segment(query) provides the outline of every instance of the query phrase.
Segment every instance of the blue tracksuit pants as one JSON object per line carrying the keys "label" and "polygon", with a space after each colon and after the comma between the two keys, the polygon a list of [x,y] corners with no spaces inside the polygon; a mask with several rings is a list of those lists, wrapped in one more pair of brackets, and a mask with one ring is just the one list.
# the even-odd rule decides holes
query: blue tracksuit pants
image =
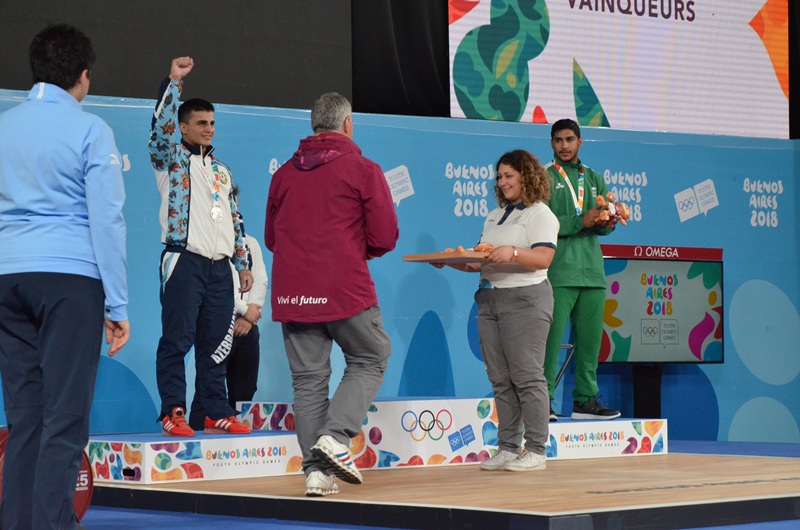
{"label": "blue tracksuit pants", "polygon": [[198,386],[200,403],[211,419],[225,418],[236,414],[228,403],[225,385],[225,361],[231,350],[233,335],[233,311],[234,307],[232,273],[229,259],[212,260],[182,249],[168,247],[162,254],[160,275],[161,279],[162,336],[159,342],[156,361],[158,390],[162,401],[160,419],[171,413],[172,409],[179,406],[186,409],[186,387],[185,356],[194,345]]}

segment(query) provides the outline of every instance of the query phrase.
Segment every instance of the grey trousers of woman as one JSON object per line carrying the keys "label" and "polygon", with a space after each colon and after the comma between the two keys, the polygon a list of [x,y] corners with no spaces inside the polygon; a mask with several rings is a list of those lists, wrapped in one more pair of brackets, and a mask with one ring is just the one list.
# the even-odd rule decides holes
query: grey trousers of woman
{"label": "grey trousers of woman", "polygon": [[546,280],[536,285],[514,288],[479,289],[474,296],[478,306],[478,329],[484,362],[494,393],[499,424],[498,431],[498,447],[511,452],[518,452],[524,431],[524,445],[527,451],[536,454],[544,454],[549,431],[549,399],[544,369],[545,347],[550,326],[552,322],[553,296],[550,282]]}

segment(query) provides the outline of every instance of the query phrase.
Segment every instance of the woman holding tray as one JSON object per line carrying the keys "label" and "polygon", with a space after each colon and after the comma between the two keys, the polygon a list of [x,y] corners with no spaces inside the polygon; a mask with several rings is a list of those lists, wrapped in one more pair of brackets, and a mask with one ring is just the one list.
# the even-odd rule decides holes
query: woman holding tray
{"label": "woman holding tray", "polygon": [[553,300],[552,290],[547,278],[547,269],[555,253],[559,223],[546,204],[550,194],[549,177],[535,156],[523,150],[516,150],[503,154],[497,163],[495,189],[499,207],[490,212],[486,218],[480,242],[494,247],[483,263],[453,263],[448,266],[467,272],[480,272],[480,282],[475,298],[478,308],[478,327],[483,358],[493,388],[499,424],[498,449],[494,456],[480,464],[482,470],[526,471],[546,468],[545,445],[548,436],[549,404],[547,385],[543,369],[546,341],[552,320]]}

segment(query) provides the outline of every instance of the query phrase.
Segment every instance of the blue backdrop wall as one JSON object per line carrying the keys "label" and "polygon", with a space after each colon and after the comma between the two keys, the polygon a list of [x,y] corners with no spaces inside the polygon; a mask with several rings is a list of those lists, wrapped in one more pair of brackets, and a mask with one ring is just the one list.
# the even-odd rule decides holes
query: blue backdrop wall
{"label": "blue backdrop wall", "polygon": [[[742,441],[800,442],[800,318],[798,314],[798,199],[796,183],[800,150],[798,141],[651,133],[585,128],[581,159],[604,175],[610,189],[633,208],[634,220],[605,239],[605,243],[723,248],[725,363],[712,365],[665,365],[663,373],[662,416],[668,419],[672,438]],[[400,238],[396,251],[370,263],[394,352],[379,397],[414,396],[477,397],[491,394],[477,346],[473,296],[478,276],[402,261],[404,254],[431,252],[478,241],[485,213],[493,207],[493,165],[501,153],[514,148],[526,148],[544,161],[551,159],[548,125],[356,114],[355,139],[365,154],[380,164],[393,187],[400,224]],[[153,101],[89,96],[83,107],[103,117],[112,127],[124,159],[132,337],[125,349],[112,359],[103,352],[91,421],[92,433],[157,431],[158,395],[155,380],[155,349],[161,332],[157,266],[159,253],[158,197],[146,147]],[[248,232],[263,241],[264,208],[271,175],[295,151],[299,139],[310,134],[308,111],[220,105],[217,111],[216,155],[230,166],[242,192],[240,202]],[[256,400],[292,400],[291,382],[278,324],[272,323],[268,306],[261,322],[262,358]],[[598,383],[607,402],[632,416],[632,378],[630,365],[601,366]],[[556,405],[567,411],[571,404],[571,381],[569,372],[556,395]],[[0,112],[25,99],[25,92],[0,90]],[[188,379],[194,378],[192,355],[187,357]],[[336,355],[334,379],[342,373],[342,362]],[[271,269],[271,253],[265,252],[266,269]]]}

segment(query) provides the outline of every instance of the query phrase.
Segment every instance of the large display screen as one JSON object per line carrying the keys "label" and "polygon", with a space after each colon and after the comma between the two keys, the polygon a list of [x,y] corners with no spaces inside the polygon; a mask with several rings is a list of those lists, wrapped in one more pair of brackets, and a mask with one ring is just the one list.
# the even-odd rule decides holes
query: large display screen
{"label": "large display screen", "polygon": [[721,249],[603,245],[607,286],[603,335],[599,362],[660,363],[723,363],[723,290]]}
{"label": "large display screen", "polygon": [[451,116],[480,119],[548,123],[564,118],[574,118],[582,125],[654,131],[779,138],[789,137],[789,0],[450,0]]}

